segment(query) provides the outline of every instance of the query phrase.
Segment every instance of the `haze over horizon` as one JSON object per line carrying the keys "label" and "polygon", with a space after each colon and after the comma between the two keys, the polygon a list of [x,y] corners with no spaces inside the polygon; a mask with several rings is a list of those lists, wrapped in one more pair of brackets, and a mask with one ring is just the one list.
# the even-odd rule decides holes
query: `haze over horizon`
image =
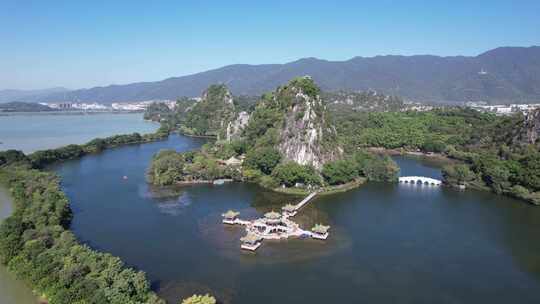
{"label": "haze over horizon", "polygon": [[0,50],[0,89],[39,89],[55,87],[74,89],[147,81],[154,81],[196,73],[232,64],[252,64],[285,63],[308,57],[337,61],[346,60],[356,56],[401,55],[475,56],[491,49],[504,46],[531,46],[540,44],[540,19],[537,14],[540,9],[539,1],[521,1],[518,6],[508,1],[455,1],[451,3],[424,3],[416,1],[395,5],[390,1],[362,4],[350,0],[337,4],[302,1],[291,3],[280,1],[265,4],[242,1],[223,4],[177,3],[171,1],[152,4],[137,1],[109,3],[39,2],[6,1],[0,11],[0,40],[5,42]]}

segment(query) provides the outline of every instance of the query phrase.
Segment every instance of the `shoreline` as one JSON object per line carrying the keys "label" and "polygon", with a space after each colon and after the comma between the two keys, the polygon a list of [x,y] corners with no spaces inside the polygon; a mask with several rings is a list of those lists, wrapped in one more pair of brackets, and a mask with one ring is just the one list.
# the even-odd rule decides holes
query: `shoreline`
{"label": "shoreline", "polygon": [[[23,304],[30,304],[43,303],[39,296],[35,294],[31,288],[23,281],[16,278],[14,274],[4,265],[0,265],[0,280],[3,284],[0,284],[0,302]],[[0,222],[12,215],[15,207],[8,188],[2,183],[0,183]]]}
{"label": "shoreline", "polygon": [[[339,185],[322,187],[317,189],[307,190],[309,189],[290,187],[292,188],[267,188],[256,182],[243,180],[244,181],[236,181],[232,179],[201,180],[183,181],[176,182],[173,186],[184,186],[207,185],[222,185],[215,181],[222,181],[225,183],[232,183],[236,182],[241,183],[253,183],[265,189],[278,193],[299,196],[307,195],[315,190],[321,196],[328,195],[345,192],[358,188],[367,182],[367,178],[361,177],[353,181],[343,184]],[[164,186],[150,184],[151,186],[164,187]]]}
{"label": "shoreline", "polygon": [[178,131],[176,131],[174,132],[180,135],[188,137],[197,138],[212,139],[217,140],[217,136],[201,135],[194,135],[185,133]]}
{"label": "shoreline", "polygon": [[[319,196],[323,196],[350,191],[358,188],[367,182],[367,178],[362,177],[352,181],[345,184],[331,186],[321,187],[317,192]],[[313,191],[311,190],[300,188],[278,188],[280,187],[272,189],[267,188],[273,191],[279,193],[294,195],[307,195]]]}
{"label": "shoreline", "polygon": [[406,150],[401,148],[389,149],[381,147],[369,147],[365,149],[370,152],[382,155],[397,156],[411,156],[420,157],[432,160],[440,161],[444,161],[450,163],[461,162],[458,160],[450,157],[442,153],[426,152]]}
{"label": "shoreline", "polygon": [[[141,113],[97,113],[89,115],[76,115],[72,113],[64,115],[44,115],[37,113],[23,113],[19,115],[4,115],[0,114],[0,150],[19,150],[28,155],[38,151],[60,149],[72,145],[82,146],[98,138],[106,138],[122,134],[130,134],[137,133],[146,138],[160,130],[160,124],[143,120]],[[8,132],[12,128],[18,129],[16,133]],[[33,129],[40,130],[37,135]],[[47,134],[46,136],[39,136],[38,134]],[[76,127],[65,128],[71,125]]]}
{"label": "shoreline", "polygon": [[[373,153],[392,156],[405,156],[418,157],[428,161],[440,162],[437,166],[443,167],[444,165],[467,164],[467,162],[459,159],[453,158],[442,153],[427,153],[419,151],[410,151],[402,148],[394,149],[388,149],[381,147],[368,147],[367,150]],[[529,197],[520,197],[513,194],[509,191],[505,191],[501,193],[495,193],[486,183],[478,183],[478,181],[468,182],[464,188],[462,188],[458,185],[447,183],[443,180],[443,184],[457,190],[462,191],[469,189],[488,192],[498,195],[516,199],[534,206],[540,206],[540,203],[535,202],[533,198]]]}
{"label": "shoreline", "polygon": [[[222,185],[218,182],[221,181],[224,183],[228,183],[235,182],[234,180],[230,179],[217,179],[213,180],[198,180],[184,181],[180,181],[175,183],[176,186],[187,186],[201,184],[205,184]],[[156,186],[158,185],[153,185]]]}
{"label": "shoreline", "polygon": [[51,116],[58,115],[71,115],[75,116],[84,115],[89,115],[112,114],[140,114],[145,112],[143,111],[52,111],[30,112],[16,112],[0,111],[0,116],[22,116],[26,115],[30,116],[53,115]]}

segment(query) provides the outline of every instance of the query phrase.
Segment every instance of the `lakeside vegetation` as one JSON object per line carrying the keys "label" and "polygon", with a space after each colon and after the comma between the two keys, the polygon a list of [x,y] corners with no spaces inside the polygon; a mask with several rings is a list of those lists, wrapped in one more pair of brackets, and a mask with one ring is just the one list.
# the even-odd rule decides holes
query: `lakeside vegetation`
{"label": "lakeside vegetation", "polygon": [[516,197],[535,204],[540,204],[540,160],[539,143],[530,143],[516,140],[524,131],[525,117],[521,114],[510,116],[498,116],[488,113],[483,113],[467,108],[450,107],[424,112],[406,111],[408,112],[366,113],[350,112],[335,113],[340,140],[348,152],[367,147],[379,147],[389,149],[401,148],[405,151],[421,151],[427,153],[438,153],[446,157],[461,161],[443,168],[444,181],[449,185],[489,190],[498,194],[504,194]]}
{"label": "lakeside vegetation", "polygon": [[109,254],[99,252],[79,243],[69,228],[72,217],[72,213],[67,198],[61,189],[58,177],[51,173],[32,168],[32,162],[18,153],[8,151],[0,153],[4,162],[0,167],[0,182],[8,187],[14,200],[15,212],[0,224],[0,261],[19,278],[23,280],[50,303],[116,303],[121,304],[134,303],[164,304],[152,291],[144,273],[126,267],[120,259]]}
{"label": "lakeside vegetation", "polygon": [[58,148],[45,150],[40,150],[26,155],[21,151],[13,150],[0,151],[0,166],[17,163],[29,166],[36,169],[42,169],[56,162],[78,158],[88,154],[97,153],[107,149],[130,144],[137,144],[155,141],[165,139],[169,134],[169,130],[162,126],[156,132],[148,134],[141,135],[137,133],[122,135],[116,135],[104,138],[96,138],[82,145],[72,144]]}
{"label": "lakeside vegetation", "polygon": [[85,144],[80,145],[72,144],[62,147],[54,149],[42,150],[29,154],[28,157],[35,168],[43,168],[58,161],[62,161],[81,157],[87,154],[98,153],[106,149],[112,148],[124,145],[145,143],[165,139],[169,135],[169,131],[167,127],[161,126],[156,132],[142,135],[138,133],[127,134],[123,135],[116,135],[104,138],[97,138],[92,140]]}
{"label": "lakeside vegetation", "polygon": [[[395,181],[399,170],[396,164],[387,156],[378,156],[364,151],[356,153],[353,157],[327,163],[319,173],[313,167],[302,165],[292,162],[280,162],[281,158],[279,154],[275,149],[269,148],[253,150],[248,152],[243,163],[226,163],[231,156],[235,159],[241,158],[243,149],[234,148],[242,145],[234,141],[233,143],[205,144],[200,151],[178,152],[171,150],[161,150],[154,156],[148,169],[147,176],[150,183],[160,186],[205,181],[210,182],[217,179],[230,179],[236,181],[246,181],[258,183],[267,188],[273,189],[283,186],[289,188],[299,185],[303,188],[329,190],[333,190],[332,186],[344,185],[362,179],[377,181]],[[234,152],[225,154],[228,158],[223,159],[223,151],[229,150]]]}
{"label": "lakeside vegetation", "polygon": [[216,300],[214,297],[207,294],[205,295],[194,295],[190,297],[183,300],[182,300],[181,304],[216,304]]}
{"label": "lakeside vegetation", "polygon": [[166,138],[170,132],[167,126],[163,126],[154,133],[142,135],[136,133],[125,135],[117,135],[105,138],[97,138],[83,145],[70,145],[55,149],[38,151],[28,155],[16,150],[0,151],[0,182],[9,189],[14,201],[15,208],[14,213],[0,224],[0,263],[7,265],[8,269],[34,289],[37,293],[51,303],[67,304],[78,303],[114,303],[121,304],[130,303],[165,304],[150,288],[150,285],[143,272],[126,267],[120,259],[109,254],[100,252],[80,243],[69,229],[72,217],[69,201],[61,189],[59,179],[55,174],[40,170],[53,163],[80,157],[90,153],[98,153],[106,149],[124,145],[148,142]]}

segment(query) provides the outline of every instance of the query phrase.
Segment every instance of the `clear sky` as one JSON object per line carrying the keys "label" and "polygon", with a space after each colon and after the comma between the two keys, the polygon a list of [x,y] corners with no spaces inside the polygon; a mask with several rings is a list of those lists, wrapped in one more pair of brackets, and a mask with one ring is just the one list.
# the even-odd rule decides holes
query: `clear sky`
{"label": "clear sky", "polygon": [[306,57],[314,57],[331,60],[345,60],[355,56],[369,56],[393,54],[475,55],[499,46],[523,46],[540,45],[540,0],[488,1],[473,0],[431,1],[277,1],[180,1],[53,1],[0,0],[0,89],[33,89],[63,86],[71,89],[104,85],[157,80],[194,73],[235,63],[283,63]]}

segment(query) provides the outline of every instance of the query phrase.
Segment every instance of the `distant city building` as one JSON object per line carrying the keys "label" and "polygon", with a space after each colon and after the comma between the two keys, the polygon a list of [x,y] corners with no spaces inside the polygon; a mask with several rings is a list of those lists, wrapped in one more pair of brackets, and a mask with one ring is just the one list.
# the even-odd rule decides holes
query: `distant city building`
{"label": "distant city building", "polygon": [[94,111],[124,111],[128,112],[139,111],[144,111],[150,104],[155,103],[165,103],[172,111],[176,106],[176,101],[168,100],[147,100],[149,101],[131,102],[121,102],[113,103],[110,105],[106,105],[95,102],[66,102],[46,103],[42,103],[54,109],[65,110],[71,110]]}
{"label": "distant city building", "polygon": [[67,110],[72,108],[72,103],[66,102],[62,102],[64,103],[57,103],[48,105],[51,107],[51,108]]}
{"label": "distant city building", "polygon": [[518,104],[496,105],[489,105],[485,102],[467,102],[465,106],[484,112],[489,112],[494,113],[498,115],[509,115],[515,113],[521,112],[525,114],[540,107],[540,103],[530,104]]}

